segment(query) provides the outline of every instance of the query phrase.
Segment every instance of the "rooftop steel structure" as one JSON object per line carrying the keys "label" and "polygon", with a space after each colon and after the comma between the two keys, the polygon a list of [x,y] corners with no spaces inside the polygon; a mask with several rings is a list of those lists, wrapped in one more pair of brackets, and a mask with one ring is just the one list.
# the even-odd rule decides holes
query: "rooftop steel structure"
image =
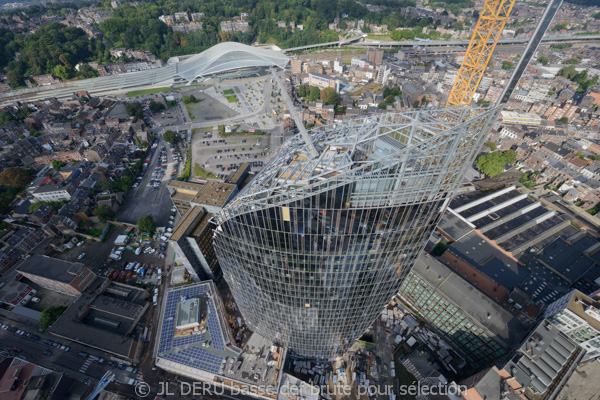
{"label": "rooftop steel structure", "polygon": [[376,116],[356,119],[314,129],[310,137],[319,155],[313,158],[301,135],[290,138],[274,157],[239,194],[216,217],[214,245],[227,282],[244,317],[253,330],[275,342],[286,346],[300,356],[324,359],[335,359],[344,353],[364,332],[395,294],[434,230],[465,170],[471,164],[498,113],[498,108],[466,109],[386,113]]}

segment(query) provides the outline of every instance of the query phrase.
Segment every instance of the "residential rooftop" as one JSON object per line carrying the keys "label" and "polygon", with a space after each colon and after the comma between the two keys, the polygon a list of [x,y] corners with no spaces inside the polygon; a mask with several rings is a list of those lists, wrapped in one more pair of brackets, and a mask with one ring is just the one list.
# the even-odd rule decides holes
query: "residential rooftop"
{"label": "residential rooftop", "polygon": [[19,266],[18,271],[28,273],[49,279],[69,284],[75,279],[79,272],[84,267],[84,263],[66,261],[43,255],[33,254]]}

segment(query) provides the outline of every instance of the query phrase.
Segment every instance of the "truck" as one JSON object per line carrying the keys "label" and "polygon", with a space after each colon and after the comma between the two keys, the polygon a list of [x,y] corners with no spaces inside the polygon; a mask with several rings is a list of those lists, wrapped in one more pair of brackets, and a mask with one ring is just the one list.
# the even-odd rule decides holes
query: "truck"
{"label": "truck", "polygon": [[129,237],[126,235],[120,235],[115,239],[114,244],[117,246],[124,246],[128,243]]}

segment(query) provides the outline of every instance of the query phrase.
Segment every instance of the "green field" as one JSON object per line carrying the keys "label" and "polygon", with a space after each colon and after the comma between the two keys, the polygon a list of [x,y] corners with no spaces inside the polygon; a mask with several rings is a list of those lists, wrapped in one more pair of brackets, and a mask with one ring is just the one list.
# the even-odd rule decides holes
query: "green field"
{"label": "green field", "polygon": [[227,100],[229,103],[233,103],[238,101],[236,96],[234,95],[228,95],[230,96],[225,96]]}
{"label": "green field", "polygon": [[211,179],[217,178],[217,176],[211,173],[200,166],[199,164],[195,163],[194,166],[194,172],[195,176],[200,177],[209,178],[213,178]]}
{"label": "green field", "polygon": [[223,94],[227,96],[227,95],[231,95],[234,94],[233,90],[231,89],[227,89],[223,91]]}
{"label": "green field", "polygon": [[127,93],[127,97],[133,97],[152,94],[164,92],[168,92],[172,89],[168,87],[164,87],[160,88],[154,88],[142,90],[132,91]]}
{"label": "green field", "polygon": [[380,41],[393,41],[393,40],[390,35],[384,35],[372,34],[368,34],[367,37],[368,39]]}

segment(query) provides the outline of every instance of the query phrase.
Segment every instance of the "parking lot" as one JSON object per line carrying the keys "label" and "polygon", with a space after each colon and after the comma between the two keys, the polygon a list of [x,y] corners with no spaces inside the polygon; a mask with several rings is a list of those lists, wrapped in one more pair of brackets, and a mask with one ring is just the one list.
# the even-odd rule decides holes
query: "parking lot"
{"label": "parking lot", "polygon": [[[123,234],[124,228],[115,226],[108,233],[103,243],[86,243],[79,247],[77,246],[65,253],[56,252],[50,256],[72,262],[81,262],[93,269],[96,274],[104,274],[108,268],[121,268],[124,262],[139,262],[143,264],[159,265],[164,266],[165,260],[159,257],[157,253],[153,254],[142,253],[137,256],[133,251],[127,250],[123,252],[121,260],[114,260],[109,258],[112,249],[116,247],[114,242],[119,235]],[[152,247],[160,249],[160,241],[153,241]],[[79,259],[80,255],[85,253],[84,257]],[[169,213],[169,208],[166,209],[167,213]]]}
{"label": "parking lot", "polygon": [[216,133],[207,135],[201,132],[193,137],[192,148],[193,162],[199,164],[206,170],[215,174],[220,177],[225,177],[233,170],[237,169],[241,163],[248,162],[254,170],[259,170],[269,158],[270,152],[270,135],[249,135],[221,137]]}
{"label": "parking lot", "polygon": [[240,114],[239,113],[222,103],[217,101],[212,97],[204,92],[203,88],[194,87],[179,90],[181,95],[192,95],[199,101],[196,103],[192,103],[188,104],[188,107],[193,116],[193,123],[205,122],[209,122],[217,120],[232,118]]}
{"label": "parking lot", "polygon": [[[161,140],[150,158],[147,168],[141,179],[136,182],[128,194],[117,216],[119,220],[130,223],[135,224],[140,217],[147,215],[152,215],[157,226],[165,226],[168,221],[169,210],[172,204],[170,198],[169,193],[166,187],[172,176],[176,166],[175,160],[168,144]],[[162,162],[161,149],[164,145],[165,146],[167,162]],[[155,175],[160,160],[161,175]]]}

